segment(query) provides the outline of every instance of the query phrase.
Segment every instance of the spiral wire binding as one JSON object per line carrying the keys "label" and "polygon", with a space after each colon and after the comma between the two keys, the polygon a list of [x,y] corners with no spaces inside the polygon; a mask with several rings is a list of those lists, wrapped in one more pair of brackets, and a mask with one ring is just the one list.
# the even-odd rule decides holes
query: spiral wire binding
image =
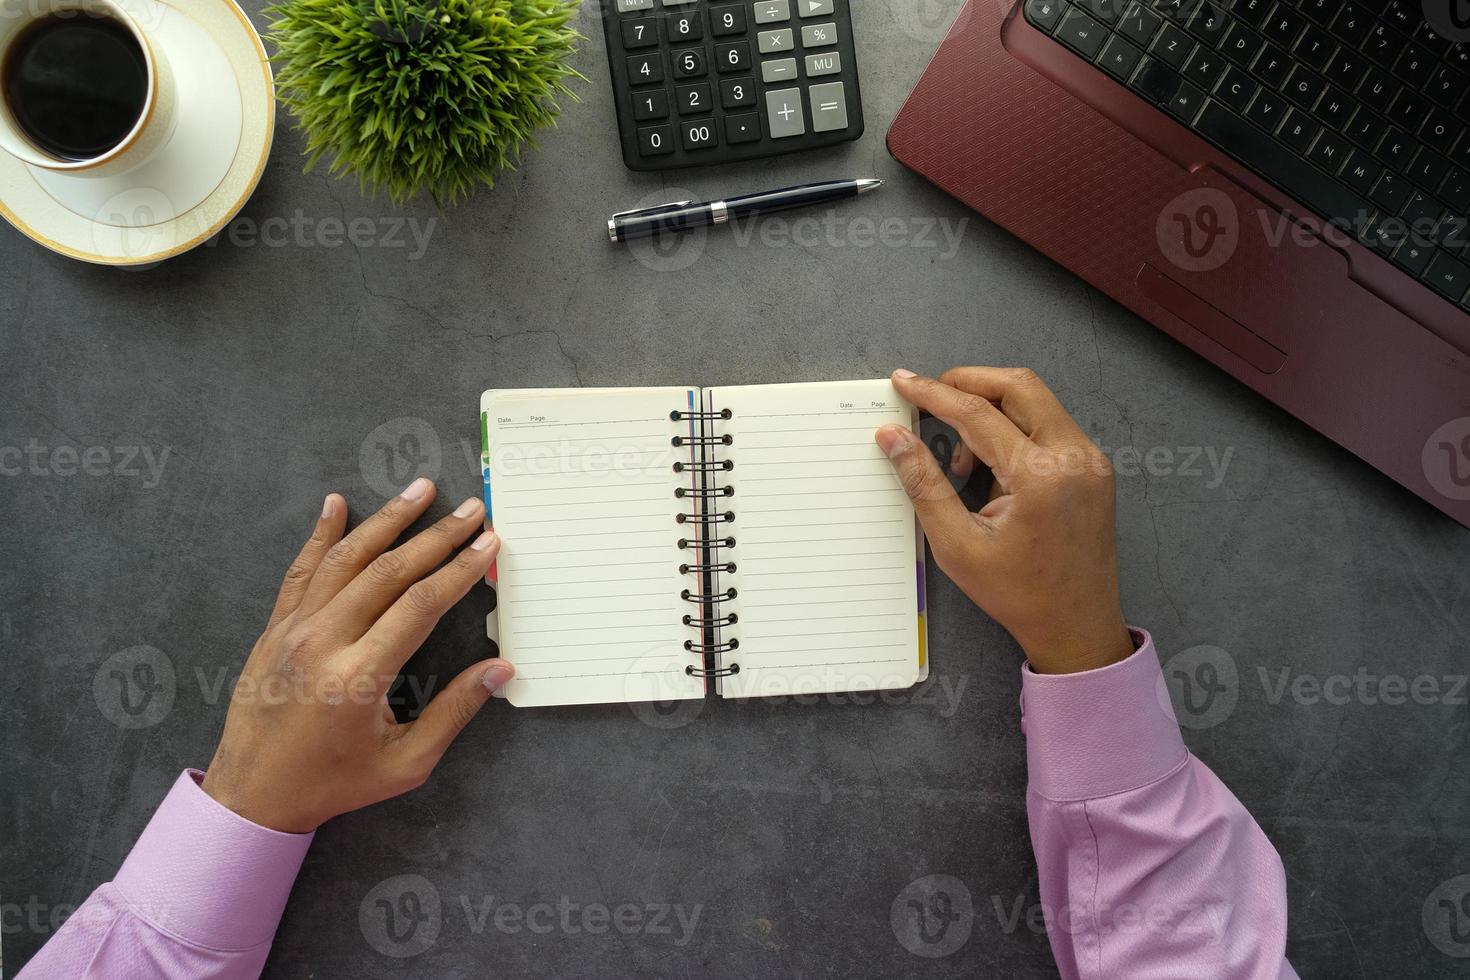
{"label": "spiral wire binding", "polygon": [[[734,637],[716,644],[716,630],[732,626],[739,621],[736,613],[720,614],[719,604],[736,598],[738,590],[731,588],[715,593],[714,574],[736,572],[735,561],[716,561],[714,552],[720,548],[732,549],[736,544],[734,536],[710,538],[711,527],[735,521],[735,512],[726,510],[718,513],[678,513],[675,521],[682,525],[693,524],[696,528],[694,540],[679,538],[679,548],[695,548],[701,557],[695,561],[680,564],[680,573],[697,575],[700,584],[698,590],[683,589],[680,598],[698,604],[700,614],[683,616],[683,624],[698,631],[699,640],[686,640],[683,649],[700,654],[702,666],[687,665],[685,675],[706,678],[732,676],[741,671],[738,662],[717,668],[716,656],[739,649],[739,639]],[[716,424],[734,417],[729,408],[716,411],[672,411],[669,418],[675,422],[690,421],[692,435],[672,437],[672,446],[698,447],[701,459],[688,463],[676,462],[672,469],[677,473],[690,472],[696,479],[696,486],[676,488],[676,499],[695,499],[702,509],[717,499],[733,497],[735,493],[734,486],[714,485],[718,474],[734,470],[734,460],[714,458],[717,447],[733,445],[731,434],[713,435],[709,430]]]}

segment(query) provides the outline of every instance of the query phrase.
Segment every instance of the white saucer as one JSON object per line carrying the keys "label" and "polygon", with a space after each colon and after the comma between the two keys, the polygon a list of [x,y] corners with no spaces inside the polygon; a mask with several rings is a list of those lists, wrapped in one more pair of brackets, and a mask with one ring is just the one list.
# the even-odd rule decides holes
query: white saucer
{"label": "white saucer", "polygon": [[147,265],[177,255],[205,242],[238,213],[258,183],[272,144],[275,112],[272,74],[264,48],[252,25],[232,0],[141,0],[156,5],[155,16],[148,17],[149,32],[169,54],[177,82],[180,119],[210,129],[208,135],[192,132],[190,143],[205,150],[189,152],[186,164],[166,152],[124,175],[101,180],[38,169],[0,151],[0,214],[31,239],[61,254],[84,261],[115,266]]}

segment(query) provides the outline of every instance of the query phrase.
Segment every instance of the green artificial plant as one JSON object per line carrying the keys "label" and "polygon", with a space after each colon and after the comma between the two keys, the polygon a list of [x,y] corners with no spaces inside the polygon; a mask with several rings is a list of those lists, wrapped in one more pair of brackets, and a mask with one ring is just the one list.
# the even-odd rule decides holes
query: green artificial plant
{"label": "green artificial plant", "polygon": [[569,24],[580,0],[281,0],[268,9],[279,97],[290,109],[307,138],[308,171],[327,156],[333,175],[355,174],[366,193],[382,189],[399,205],[424,191],[441,206],[465,198],[479,183],[491,187],[499,170],[514,165],[538,128],[553,123],[560,112],[558,96],[575,98],[568,81],[582,77],[567,62],[581,36]]}

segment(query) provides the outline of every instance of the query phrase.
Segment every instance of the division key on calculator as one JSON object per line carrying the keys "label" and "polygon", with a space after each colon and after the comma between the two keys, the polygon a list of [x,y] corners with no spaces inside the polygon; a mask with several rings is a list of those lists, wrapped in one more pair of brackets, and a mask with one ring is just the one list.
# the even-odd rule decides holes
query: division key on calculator
{"label": "division key on calculator", "polygon": [[623,156],[628,168],[641,171],[675,169],[757,158],[827,146],[861,137],[864,123],[848,0],[603,0],[603,21]]}

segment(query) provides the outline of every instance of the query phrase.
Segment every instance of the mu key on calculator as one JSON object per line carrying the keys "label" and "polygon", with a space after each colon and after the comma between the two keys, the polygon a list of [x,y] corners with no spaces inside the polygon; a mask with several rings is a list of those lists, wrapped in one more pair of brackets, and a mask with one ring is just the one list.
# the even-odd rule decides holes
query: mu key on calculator
{"label": "mu key on calculator", "polygon": [[861,137],[864,126],[848,0],[603,0],[603,22],[624,159],[630,169],[641,171],[676,169],[764,157],[827,146]]}

